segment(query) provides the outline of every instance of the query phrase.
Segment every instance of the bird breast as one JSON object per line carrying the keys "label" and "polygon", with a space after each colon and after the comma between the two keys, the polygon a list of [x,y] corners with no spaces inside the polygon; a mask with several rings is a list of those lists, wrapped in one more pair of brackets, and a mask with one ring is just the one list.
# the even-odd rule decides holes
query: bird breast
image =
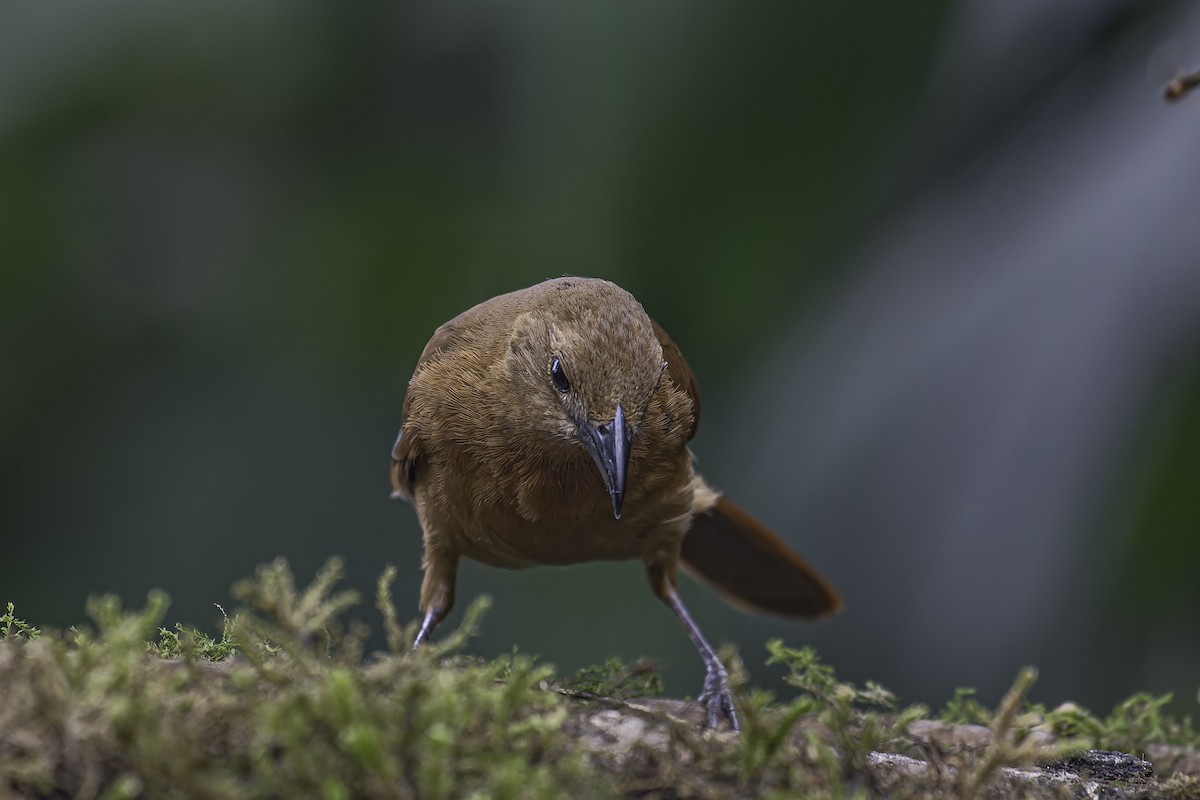
{"label": "bird breast", "polygon": [[577,563],[598,560],[655,559],[677,551],[691,518],[692,496],[690,456],[684,448],[671,463],[644,450],[640,455],[636,439],[631,452],[627,499],[622,519],[614,519],[611,502],[597,470],[581,446],[499,457],[464,442],[431,449],[416,491],[416,500],[426,534],[437,538],[437,544],[481,563],[510,568]]}

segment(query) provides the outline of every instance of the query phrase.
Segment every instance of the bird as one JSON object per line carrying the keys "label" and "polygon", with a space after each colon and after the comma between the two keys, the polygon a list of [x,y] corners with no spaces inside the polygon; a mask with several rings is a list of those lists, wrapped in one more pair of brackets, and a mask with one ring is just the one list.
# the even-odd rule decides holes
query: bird
{"label": "bird", "polygon": [[699,427],[700,401],[696,379],[675,342],[628,291],[605,279],[564,276],[491,298],[467,310],[437,328],[421,354],[403,400],[401,426],[391,453],[392,494],[414,505],[423,535],[422,621],[413,646],[421,646],[454,606],[457,567],[461,558],[508,569],[598,561],[642,560],[653,593],[673,611],[703,660],[706,674],[700,700],[709,728],[739,728],[727,671],[676,591],[680,566],[739,608],[813,620],[839,611],[843,603],[830,584],[779,538],[698,475],[688,445]]}

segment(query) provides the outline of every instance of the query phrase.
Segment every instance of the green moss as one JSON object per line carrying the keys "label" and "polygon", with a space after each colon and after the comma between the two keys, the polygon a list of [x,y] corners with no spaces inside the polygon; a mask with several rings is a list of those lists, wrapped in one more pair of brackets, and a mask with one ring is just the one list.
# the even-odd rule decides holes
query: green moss
{"label": "green moss", "polygon": [[40,637],[41,631],[22,620],[14,617],[14,604],[9,601],[5,615],[0,615],[0,641],[4,641],[16,639],[35,639]]}
{"label": "green moss", "polygon": [[[899,709],[896,696],[877,684],[868,682],[864,687],[838,681],[832,667],[821,663],[813,648],[790,649],[779,640],[768,641],[769,665],[782,665],[789,671],[784,681],[801,693],[787,704],[777,704],[769,693],[752,693],[744,715],[748,719],[741,740],[741,765],[743,780],[760,780],[789,764],[783,785],[760,787],[775,790],[803,788],[843,795],[866,774],[868,754],[879,749],[895,751],[908,748],[907,725],[927,714],[927,708],[917,705]],[[807,764],[807,771],[794,769],[796,764]]]}
{"label": "green moss", "polygon": [[1163,800],[1200,800],[1200,778],[1192,775],[1178,775],[1170,777],[1158,787],[1156,791],[1157,796]]}
{"label": "green moss", "polygon": [[[459,630],[417,651],[409,649],[415,626],[401,624],[391,598],[392,568],[380,578],[375,597],[388,644],[386,653],[364,654],[365,627],[345,622],[345,611],[359,598],[337,588],[341,564],[331,561],[306,588],[298,588],[285,563],[277,560],[235,589],[245,607],[225,619],[219,636],[162,623],[169,600],[155,591],[141,609],[124,609],[110,596],[88,602],[89,626],[42,633],[16,616],[11,605],[0,621],[0,797],[158,798],[589,797],[841,797],[870,795],[976,797],[992,792],[1001,770],[1090,745],[1139,752],[1152,744],[1194,748],[1197,742],[1190,720],[1169,717],[1165,698],[1136,695],[1103,720],[1071,705],[1048,711],[1024,703],[1035,673],[1026,669],[995,711],[983,707],[969,690],[960,690],[941,715],[945,721],[987,724],[994,743],[978,753],[944,753],[909,730],[928,710],[902,705],[881,685],[843,683],[812,649],[769,642],[769,665],[783,668],[795,695],[785,700],[746,685],[746,672],[736,652],[723,651],[743,721],[742,734],[703,731],[697,706],[658,697],[660,686],[653,664],[608,662],[560,680],[552,668],[518,652],[489,662],[459,654],[488,605],[484,598],[469,607]],[[927,760],[931,769],[884,786],[868,765],[873,751],[905,753]],[[1161,785],[1173,797],[1195,796],[1195,782],[1179,777]],[[1034,731],[1050,732],[1059,742],[1048,749]]]}
{"label": "green moss", "polygon": [[62,793],[80,797],[467,797],[479,792],[498,797],[594,796],[608,785],[561,732],[567,716],[563,698],[542,689],[553,671],[522,655],[492,662],[461,659],[443,664],[447,652],[466,638],[487,603],[477,602],[450,643],[411,652],[407,647],[362,660],[362,629],[340,625],[339,616],[355,598],[349,593],[332,591],[341,570],[333,561],[306,590],[297,590],[285,565],[276,561],[237,590],[249,607],[228,620],[220,637],[160,625],[168,604],[166,595],[152,592],[143,610],[125,610],[110,596],[88,603],[93,627],[40,637],[7,635],[0,656],[7,700],[0,714],[0,795],[33,796]]}
{"label": "green moss", "polygon": [[1098,739],[1098,746],[1130,752],[1143,751],[1151,744],[1197,745],[1200,741],[1189,717],[1177,718],[1165,712],[1165,707],[1173,700],[1173,695],[1167,694],[1156,697],[1145,693],[1139,693],[1117,705],[1104,722],[1103,733]]}
{"label": "green moss", "polygon": [[583,698],[594,697],[603,697],[621,700],[661,696],[662,684],[658,663],[644,659],[627,664],[614,656],[601,665],[595,665],[578,670],[572,677],[562,682],[560,689],[566,693]]}
{"label": "green moss", "polygon": [[939,715],[939,720],[952,724],[969,724],[986,725],[991,717],[991,712],[982,706],[975,697],[976,689],[967,687],[958,687],[954,695]]}
{"label": "green moss", "polygon": [[173,630],[159,627],[157,640],[150,642],[147,647],[150,652],[164,659],[189,659],[198,658],[215,662],[223,661],[234,655],[238,649],[232,635],[232,622],[226,613],[224,608],[218,604],[216,608],[220,611],[224,620],[220,637],[215,638],[202,631],[176,623]]}

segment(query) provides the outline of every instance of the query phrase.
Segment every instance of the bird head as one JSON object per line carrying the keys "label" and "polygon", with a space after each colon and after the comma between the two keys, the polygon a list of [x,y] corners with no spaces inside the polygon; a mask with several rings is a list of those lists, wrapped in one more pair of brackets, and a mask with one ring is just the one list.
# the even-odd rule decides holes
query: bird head
{"label": "bird head", "polygon": [[510,374],[521,381],[528,408],[540,426],[566,447],[581,448],[591,457],[610,496],[615,518],[621,518],[631,448],[647,409],[661,381],[666,364],[653,324],[635,297],[614,284],[596,279],[564,278],[542,284],[538,302],[517,321],[508,354]]}

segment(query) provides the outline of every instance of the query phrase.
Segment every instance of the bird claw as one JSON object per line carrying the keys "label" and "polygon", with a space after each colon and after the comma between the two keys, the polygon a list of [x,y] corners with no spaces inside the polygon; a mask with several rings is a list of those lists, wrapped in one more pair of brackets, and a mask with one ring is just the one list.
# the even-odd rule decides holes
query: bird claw
{"label": "bird claw", "polygon": [[715,670],[710,670],[706,676],[704,689],[698,700],[705,706],[707,713],[707,728],[714,730],[718,729],[722,718],[728,721],[730,729],[735,732],[740,730],[726,671],[722,667]]}

